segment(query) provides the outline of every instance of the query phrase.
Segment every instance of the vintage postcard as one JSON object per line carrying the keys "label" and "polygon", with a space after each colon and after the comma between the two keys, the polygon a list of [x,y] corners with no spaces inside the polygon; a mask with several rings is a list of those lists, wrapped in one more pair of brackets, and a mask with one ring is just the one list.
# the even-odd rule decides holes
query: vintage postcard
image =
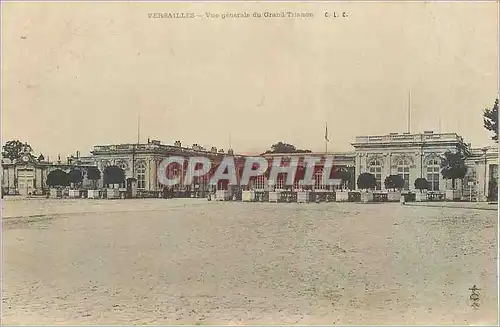
{"label": "vintage postcard", "polygon": [[1,5],[1,104],[2,290],[1,321],[3,325],[173,325],[498,325],[498,178],[499,2],[417,2],[352,1],[284,2],[155,2],[3,1]]}

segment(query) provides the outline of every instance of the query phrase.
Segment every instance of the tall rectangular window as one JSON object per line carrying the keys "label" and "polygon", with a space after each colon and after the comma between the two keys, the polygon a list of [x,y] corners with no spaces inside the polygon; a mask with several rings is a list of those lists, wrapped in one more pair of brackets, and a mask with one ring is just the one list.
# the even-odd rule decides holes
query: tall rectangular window
{"label": "tall rectangular window", "polygon": [[410,171],[410,167],[409,162],[405,159],[401,159],[397,161],[397,171],[398,175],[404,180],[403,190],[409,190]]}
{"label": "tall rectangular window", "polygon": [[284,179],[287,177],[279,176],[278,175],[276,182],[275,190],[276,188],[276,190],[280,190],[284,188],[283,185],[284,187]]}
{"label": "tall rectangular window", "polygon": [[382,162],[379,160],[374,160],[369,163],[369,172],[375,176],[376,182],[376,190],[381,190],[382,176]]}
{"label": "tall rectangular window", "polygon": [[428,161],[427,166],[427,174],[426,178],[429,184],[429,190],[432,191],[439,191],[440,168],[440,162],[436,159],[432,159]]}
{"label": "tall rectangular window", "polygon": [[256,176],[254,180],[254,187],[255,189],[259,189],[261,190],[265,188],[265,176],[261,175],[257,176]]}
{"label": "tall rectangular window", "polygon": [[145,189],[146,187],[146,167],[144,163],[141,163],[137,165],[137,188],[140,189]]}

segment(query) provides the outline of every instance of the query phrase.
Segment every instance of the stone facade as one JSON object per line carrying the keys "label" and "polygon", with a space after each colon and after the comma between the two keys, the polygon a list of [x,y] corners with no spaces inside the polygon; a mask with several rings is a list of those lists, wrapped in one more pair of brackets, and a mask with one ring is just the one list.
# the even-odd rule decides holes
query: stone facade
{"label": "stone facade", "polygon": [[[369,172],[376,175],[378,183],[378,189],[385,190],[384,181],[388,175],[400,175],[405,181],[405,191],[415,191],[414,181],[421,177],[426,178],[431,185],[431,191],[445,191],[452,183],[443,179],[440,172],[440,166],[441,158],[447,150],[453,152],[463,149],[467,152],[471,151],[470,146],[464,143],[463,138],[454,133],[436,134],[432,132],[423,132],[425,133],[413,134],[406,133],[400,134],[396,133],[380,136],[366,136],[356,137],[356,141],[352,143],[354,150],[356,177],[365,172]],[[461,187],[459,180],[457,188]]]}
{"label": "stone facade", "polygon": [[[225,155],[223,150],[217,150],[214,146],[211,150],[207,150],[195,144],[190,148],[181,146],[179,140],[173,145],[166,145],[162,144],[158,141],[153,140],[146,144],[99,145],[94,147],[92,154],[98,168],[102,171],[108,166],[115,165],[123,169],[125,173],[125,178],[137,178],[137,188],[139,192],[154,192],[162,190],[163,187],[158,183],[158,168],[162,160],[170,156],[182,156],[186,157],[195,156],[203,156],[215,160]],[[102,179],[100,185],[102,188]],[[180,170],[180,174],[184,173]]]}
{"label": "stone facade", "polygon": [[[334,156],[334,165],[345,168],[351,173],[352,179],[349,183],[351,189],[357,189],[356,180],[360,173],[369,172],[376,175],[379,189],[384,190],[384,179],[391,174],[399,174],[404,178],[406,191],[415,191],[414,183],[416,178],[423,177],[429,181],[433,191],[442,192],[451,187],[451,181],[442,179],[440,164],[443,154],[447,151],[455,151],[462,149],[470,155],[467,160],[468,172],[464,181],[457,181],[456,187],[463,190],[466,197],[482,200],[490,193],[491,181],[498,180],[498,147],[492,147],[481,149],[473,149],[456,133],[441,133],[426,132],[417,134],[395,133],[379,136],[359,136],[352,144],[354,152],[328,153]],[[114,165],[119,166],[124,170],[126,178],[136,178],[138,192],[154,192],[161,191],[163,187],[158,183],[158,168],[161,161],[170,156],[204,156],[213,161],[221,160],[227,153],[214,147],[209,150],[195,144],[191,147],[183,147],[179,141],[172,145],[167,145],[155,140],[142,144],[96,145],[90,157],[69,157],[66,163],[58,163],[38,162],[32,158],[26,162],[11,163],[7,160],[2,160],[2,186],[5,193],[18,194],[40,193],[47,187],[45,183],[47,174],[56,169],[67,171],[77,167],[83,170],[91,166],[97,166],[101,173],[107,166]],[[326,153],[308,153],[306,154],[285,154],[285,156],[324,156]],[[258,183],[260,188],[267,188],[267,179],[263,178]],[[265,154],[264,158],[271,159],[275,156],[283,156],[283,154]],[[88,187],[92,182],[87,180],[84,173],[84,187]],[[97,187],[105,187],[101,178]],[[236,155],[236,161],[245,157]],[[229,154],[234,155],[230,149]]]}
{"label": "stone facade", "polygon": [[11,162],[8,160],[4,160],[2,164],[2,189],[4,194],[21,195],[41,195],[49,188],[46,182],[47,177],[50,172],[59,169],[68,172],[73,169],[80,169],[83,173],[83,180],[82,185],[84,188],[88,188],[94,183],[86,178],[86,169],[94,165],[89,164],[67,163],[59,163],[39,162],[34,160],[26,161]]}
{"label": "stone facade", "polygon": [[494,187],[495,183],[498,185],[498,170],[499,156],[498,147],[490,146],[492,147],[488,147],[477,149],[472,149],[471,154],[467,161],[468,173],[464,181],[464,185],[466,193],[471,192],[472,198],[476,198],[482,201],[486,200],[492,191],[490,188]]}

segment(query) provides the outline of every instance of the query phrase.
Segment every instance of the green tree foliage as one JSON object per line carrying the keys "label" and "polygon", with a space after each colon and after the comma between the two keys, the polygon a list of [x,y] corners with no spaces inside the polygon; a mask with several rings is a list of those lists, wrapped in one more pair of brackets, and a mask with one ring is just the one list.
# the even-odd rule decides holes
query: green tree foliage
{"label": "green tree foliage", "polygon": [[298,149],[293,145],[286,143],[280,141],[272,145],[270,149],[265,152],[265,154],[274,153],[311,153],[311,150],[306,150]]}
{"label": "green tree foliage", "polygon": [[94,189],[96,187],[96,183],[101,177],[101,171],[96,167],[89,167],[87,170],[87,179],[91,180],[93,181],[93,185]]}
{"label": "green tree foliage", "polygon": [[386,189],[390,189],[392,190],[399,189],[399,190],[404,188],[404,179],[399,175],[388,175],[384,181],[384,184]]}
{"label": "green tree foliage", "polygon": [[83,181],[83,175],[81,170],[77,169],[74,169],[70,171],[68,175],[69,181],[71,183],[78,185]]}
{"label": "green tree foliage", "polygon": [[109,166],[104,169],[103,175],[104,183],[105,185],[118,184],[123,184],[125,181],[125,175],[124,170],[117,166]]}
{"label": "green tree foliage", "polygon": [[368,189],[374,189],[376,186],[376,178],[373,174],[366,172],[359,175],[357,180],[357,184],[358,188],[367,190]]}
{"label": "green tree foliage", "polygon": [[414,183],[416,189],[420,190],[421,191],[425,189],[426,191],[429,187],[429,185],[428,181],[424,178],[417,178]]}
{"label": "green tree foliage", "polygon": [[455,189],[455,181],[458,179],[462,179],[465,177],[467,170],[465,163],[465,155],[461,152],[457,152],[453,153],[453,152],[448,151],[444,154],[444,158],[441,163],[441,173],[444,179],[452,179],[452,188]]}
{"label": "green tree foliage", "polygon": [[498,143],[498,103],[499,99],[497,98],[492,108],[490,109],[488,108],[484,109],[483,116],[484,127],[489,131],[493,132],[492,140],[493,140]]}
{"label": "green tree foliage", "polygon": [[349,183],[352,179],[352,176],[350,171],[345,168],[337,168],[335,169],[334,169],[330,177],[336,179],[340,179],[341,181],[341,188],[345,188]]}
{"label": "green tree foliage", "polygon": [[24,143],[18,140],[13,140],[6,142],[6,143],[3,147],[2,152],[2,156],[11,160],[16,160],[20,159],[22,155],[26,152],[31,153],[32,149],[30,145],[25,142]]}
{"label": "green tree foliage", "polygon": [[47,177],[46,184],[51,187],[60,186],[68,186],[69,184],[69,177],[67,173],[59,169],[56,170],[52,171],[47,175]]}
{"label": "green tree foliage", "polygon": [[497,201],[498,199],[498,184],[496,179],[491,179],[489,182],[488,202],[489,201]]}

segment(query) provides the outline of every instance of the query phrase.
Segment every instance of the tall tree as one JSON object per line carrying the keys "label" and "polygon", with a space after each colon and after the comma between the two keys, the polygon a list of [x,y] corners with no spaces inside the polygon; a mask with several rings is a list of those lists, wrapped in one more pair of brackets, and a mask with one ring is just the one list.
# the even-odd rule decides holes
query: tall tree
{"label": "tall tree", "polygon": [[[22,142],[18,140],[12,140],[6,142],[2,149],[2,156],[9,159],[16,165],[18,160],[20,159],[23,154],[28,153],[32,158],[32,149],[30,145]],[[18,184],[17,172],[14,176],[14,187],[17,188]]]}
{"label": "tall tree", "polygon": [[307,150],[297,149],[294,145],[286,143],[280,141],[272,145],[270,149],[265,152],[265,154],[274,153],[310,153],[311,151],[312,150]]}
{"label": "tall tree", "polygon": [[497,98],[494,103],[493,108],[489,109],[489,108],[484,109],[483,117],[484,127],[489,131],[493,132],[493,136],[490,138],[496,142],[498,142],[498,105],[499,99]]}
{"label": "tall tree", "polygon": [[9,158],[11,161],[20,159],[20,158],[24,152],[32,153],[32,149],[30,145],[26,143],[24,143],[18,140],[13,140],[6,142],[6,143],[3,147],[2,156],[6,158]]}
{"label": "tall tree", "polygon": [[442,167],[441,173],[444,179],[452,179],[452,188],[455,189],[455,181],[458,179],[462,179],[465,177],[467,170],[465,163],[465,156],[461,151],[457,152],[453,153],[453,152],[448,151],[444,154],[444,158],[441,163],[441,169]]}
{"label": "tall tree", "polygon": [[488,201],[498,201],[498,184],[496,179],[490,179],[488,187]]}

